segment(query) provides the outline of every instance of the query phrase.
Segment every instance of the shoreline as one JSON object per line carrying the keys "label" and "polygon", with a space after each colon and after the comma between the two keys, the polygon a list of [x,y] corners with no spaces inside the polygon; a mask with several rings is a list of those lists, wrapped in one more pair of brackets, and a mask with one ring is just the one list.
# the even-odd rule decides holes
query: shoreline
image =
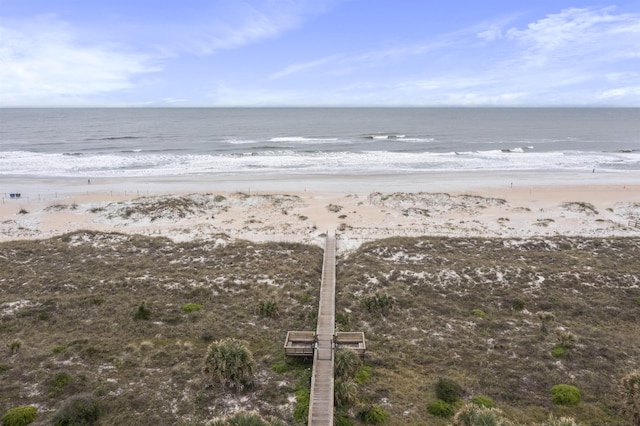
{"label": "shoreline", "polygon": [[[494,237],[577,236],[640,236],[640,230],[628,225],[640,217],[640,173],[547,173],[522,171],[515,173],[462,172],[458,173],[421,173],[409,175],[327,176],[310,175],[250,176],[233,177],[207,176],[95,179],[90,180],[30,178],[12,182],[2,181],[0,212],[0,242],[21,239],[40,239],[79,230],[165,236],[174,240],[205,239],[221,234],[256,241],[284,241],[317,243],[319,234],[329,229],[337,229],[342,239],[342,249],[354,248],[365,241],[397,235],[415,236],[428,235],[457,237],[472,236]],[[9,199],[7,189],[20,186],[21,198]],[[181,198],[170,207],[167,199]],[[223,202],[212,201],[217,194]]]}

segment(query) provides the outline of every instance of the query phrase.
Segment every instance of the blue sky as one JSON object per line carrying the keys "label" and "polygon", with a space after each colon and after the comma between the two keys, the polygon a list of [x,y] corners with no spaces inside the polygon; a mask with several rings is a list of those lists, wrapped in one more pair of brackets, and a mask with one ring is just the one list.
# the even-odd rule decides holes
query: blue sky
{"label": "blue sky", "polygon": [[640,1],[590,2],[555,0],[520,1],[334,0],[93,0],[0,0],[0,106],[486,106],[640,106]]}

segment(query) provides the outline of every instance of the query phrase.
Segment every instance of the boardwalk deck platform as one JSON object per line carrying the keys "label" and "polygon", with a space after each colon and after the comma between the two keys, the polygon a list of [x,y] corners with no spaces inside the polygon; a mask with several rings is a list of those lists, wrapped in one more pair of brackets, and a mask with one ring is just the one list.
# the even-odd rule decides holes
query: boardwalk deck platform
{"label": "boardwalk deck platform", "polygon": [[316,339],[316,333],[312,331],[288,331],[284,345],[285,355],[287,356],[302,357],[312,357],[314,354],[314,350]]}

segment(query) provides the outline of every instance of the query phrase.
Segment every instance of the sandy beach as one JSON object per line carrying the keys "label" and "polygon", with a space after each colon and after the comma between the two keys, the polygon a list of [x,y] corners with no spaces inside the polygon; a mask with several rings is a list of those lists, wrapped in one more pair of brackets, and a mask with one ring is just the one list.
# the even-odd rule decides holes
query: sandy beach
{"label": "sandy beach", "polygon": [[[640,230],[633,223],[640,218],[640,176],[636,173],[483,173],[466,172],[405,175],[356,176],[312,176],[182,177],[177,178],[68,180],[4,179],[0,209],[0,241],[20,239],[39,239],[78,230],[88,230],[165,236],[177,241],[214,238],[221,235],[258,241],[319,242],[325,230],[337,230],[341,251],[355,248],[365,241],[397,235],[417,235],[503,237],[523,237],[559,235],[604,237],[609,236],[639,236]],[[9,196],[20,191],[20,198]]]}

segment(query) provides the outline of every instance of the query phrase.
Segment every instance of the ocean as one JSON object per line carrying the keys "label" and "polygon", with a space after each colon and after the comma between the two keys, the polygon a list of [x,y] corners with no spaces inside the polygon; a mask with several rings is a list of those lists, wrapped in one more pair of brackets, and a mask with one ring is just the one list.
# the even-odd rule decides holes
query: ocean
{"label": "ocean", "polygon": [[0,177],[119,177],[204,175],[397,174],[436,171],[603,171],[621,173],[640,170],[640,109],[636,108],[87,108],[0,109]]}

